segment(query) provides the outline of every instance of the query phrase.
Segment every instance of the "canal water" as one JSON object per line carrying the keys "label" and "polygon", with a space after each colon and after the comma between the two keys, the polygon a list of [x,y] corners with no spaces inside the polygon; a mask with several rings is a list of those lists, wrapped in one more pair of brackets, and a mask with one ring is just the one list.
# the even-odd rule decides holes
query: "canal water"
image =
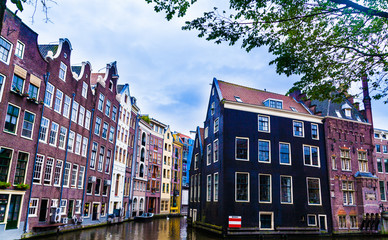
{"label": "canal water", "polygon": [[[187,228],[186,218],[171,218],[169,219],[154,219],[153,221],[140,223],[138,222],[127,222],[119,224],[106,226],[61,234],[57,236],[45,237],[41,239],[47,240],[72,240],[76,239],[89,240],[119,240],[123,239],[134,240],[199,240],[217,240],[222,238],[207,232],[196,230],[191,228]],[[378,237],[367,236],[363,237],[322,238],[316,237],[312,238],[304,237],[289,238],[292,239],[315,240],[321,239],[324,240],[369,240],[373,239],[388,240],[388,238]],[[232,238],[235,240],[242,240],[247,238]],[[248,238],[252,239],[256,238]]]}

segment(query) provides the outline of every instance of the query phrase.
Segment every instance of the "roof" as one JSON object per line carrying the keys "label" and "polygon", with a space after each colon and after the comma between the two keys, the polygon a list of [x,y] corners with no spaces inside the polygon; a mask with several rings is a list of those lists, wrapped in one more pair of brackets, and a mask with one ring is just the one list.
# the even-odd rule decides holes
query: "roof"
{"label": "roof", "polygon": [[[348,119],[350,120],[366,122],[366,121],[363,115],[346,99],[341,103],[337,103],[333,102],[330,100],[325,100],[321,101],[317,100],[313,100],[311,101],[311,105],[316,105],[316,112],[321,112],[323,117],[324,116],[328,116],[335,117],[339,118],[339,114],[343,119]],[[345,109],[350,107],[351,111],[351,115],[352,116],[348,117],[345,115]]]}
{"label": "roof", "polygon": [[119,85],[117,85],[117,92],[120,93],[121,93],[121,92],[125,85],[121,84]]}
{"label": "roof", "polygon": [[222,95],[225,100],[234,102],[238,102],[235,97],[239,97],[243,103],[260,106],[264,106],[264,101],[269,99],[282,100],[283,110],[292,111],[291,106],[295,109],[300,113],[311,114],[301,103],[296,102],[294,98],[292,97],[270,92],[256,89],[235,84],[223,81],[218,80],[219,87],[221,91]]}
{"label": "roof", "polygon": [[45,57],[46,57],[48,52],[51,51],[53,52],[53,55],[55,55],[58,49],[59,44],[44,44],[42,45],[38,45],[39,50],[42,56]]}

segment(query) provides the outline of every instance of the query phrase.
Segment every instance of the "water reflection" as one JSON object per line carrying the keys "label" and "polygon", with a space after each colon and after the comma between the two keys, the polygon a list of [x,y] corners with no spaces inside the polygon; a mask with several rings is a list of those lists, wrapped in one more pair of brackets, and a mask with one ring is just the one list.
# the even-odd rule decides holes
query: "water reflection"
{"label": "water reflection", "polygon": [[[207,232],[199,231],[191,228],[187,228],[186,218],[170,218],[169,220],[165,219],[156,219],[152,221],[143,223],[131,222],[126,222],[121,224],[106,226],[67,233],[62,235],[42,238],[42,239],[55,240],[71,240],[75,239],[90,240],[119,240],[123,239],[138,240],[146,239],[147,240],[217,240],[222,238]],[[373,237],[367,236],[365,237],[348,237],[335,238],[303,237],[303,240],[316,240],[320,239],[325,240],[356,240],[373,239],[388,240],[388,237]],[[242,238],[232,238],[235,240],[240,240],[247,239],[246,237]],[[299,237],[289,238],[290,239],[301,239],[300,235]],[[259,239],[254,237],[249,239]]]}

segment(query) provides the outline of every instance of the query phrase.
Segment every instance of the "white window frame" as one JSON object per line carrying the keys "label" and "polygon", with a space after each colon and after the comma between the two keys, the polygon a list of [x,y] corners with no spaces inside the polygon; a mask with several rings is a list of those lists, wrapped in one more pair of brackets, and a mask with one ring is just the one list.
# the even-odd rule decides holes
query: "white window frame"
{"label": "white window frame", "polygon": [[[32,198],[30,199],[30,203],[28,217],[37,217],[37,212],[39,211],[37,211],[39,204],[39,198]],[[6,219],[5,220],[6,222]]]}
{"label": "white window frame", "polygon": [[[318,146],[307,145],[303,144],[303,160],[304,166],[316,167],[320,168],[321,164],[320,166],[320,151]],[[317,149],[318,165],[313,165],[312,154],[312,148],[316,148]],[[305,147],[309,147],[310,151],[310,164],[306,164],[304,150]]]}
{"label": "white window frame", "polygon": [[[61,126],[59,131],[58,146],[61,149],[65,149],[66,145],[67,132],[67,128],[63,126]],[[62,130],[64,130],[63,135],[63,141],[61,141],[61,136]]]}
{"label": "white window frame", "polygon": [[[210,173],[208,176],[207,174],[206,189],[206,200],[207,202],[211,202],[212,198],[212,193],[211,195],[212,191],[212,176]],[[209,188],[210,185],[210,190]]]}
{"label": "white window frame", "polygon": [[[57,144],[57,140],[59,128],[59,124],[58,124],[54,122],[51,123],[51,128],[49,134],[49,139],[48,141],[49,145],[54,146],[58,145]],[[52,135],[53,132],[54,134],[53,139],[53,143],[51,143]],[[55,125],[56,127],[56,131],[52,129],[55,129]]]}
{"label": "white window frame", "polygon": [[67,69],[67,65],[65,64],[61,61],[60,66],[58,77],[65,82],[66,82],[66,75]]}
{"label": "white window frame", "polygon": [[98,101],[98,104],[97,109],[101,112],[103,112],[104,102],[105,101],[105,97],[104,95],[100,93]]}
{"label": "white window frame", "polygon": [[67,213],[66,214],[67,204],[67,199],[62,199],[60,203],[60,214],[62,215],[66,215]]}
{"label": "white window frame", "polygon": [[60,114],[61,114],[62,106],[63,97],[64,95],[62,91],[60,91],[57,87],[54,101],[54,111]]}
{"label": "white window frame", "polygon": [[[213,143],[213,162],[215,163],[219,161],[219,143],[218,139],[215,139]],[[217,144],[217,153],[215,152],[216,148],[215,145],[216,147],[216,142]]]}
{"label": "white window frame", "polygon": [[206,127],[204,133],[204,137],[205,139],[208,138],[208,127]]}
{"label": "white window frame", "polygon": [[[245,137],[235,137],[235,160],[242,161],[249,161],[249,153],[250,155],[249,146],[249,138]],[[247,141],[247,159],[241,159],[237,158],[237,139],[246,139]]]}
{"label": "white window frame", "polygon": [[111,102],[107,99],[105,106],[105,115],[108,117],[110,117],[111,106],[112,106]]}
{"label": "white window frame", "polygon": [[[66,162],[66,165],[64,167],[64,171],[63,175],[64,173],[63,182],[64,180],[63,185],[65,187],[69,187],[70,183],[71,170],[72,168],[71,166],[72,164],[68,162]],[[69,166],[69,168],[66,167]]]}
{"label": "white window frame", "polygon": [[[52,175],[53,177],[52,171],[53,173],[54,166],[56,162],[54,158],[50,157],[47,157],[46,160],[46,162],[44,170],[43,184],[46,185],[51,185],[52,181]],[[49,163],[49,159],[50,160],[52,161],[50,165]],[[47,184],[46,182],[47,180]]]}
{"label": "white window frame", "polygon": [[71,169],[70,186],[72,188],[77,188],[78,178],[78,168],[79,166],[77,164],[73,164],[72,171]]}
{"label": "white window frame", "polygon": [[87,155],[88,142],[88,138],[84,137],[83,136],[82,147],[82,151],[81,155],[84,157],[88,156]]}
{"label": "white window frame", "polygon": [[[13,45],[12,43],[3,37],[1,36],[0,38],[6,42],[6,43],[10,44],[10,48],[7,55],[7,59],[5,62],[4,60],[0,58],[0,62],[1,61],[8,65],[10,61],[12,51]],[[4,48],[3,46],[0,47]]]}
{"label": "white window frame", "polygon": [[[55,163],[54,170],[53,182],[53,186],[55,186],[59,187],[61,183],[62,172],[63,166],[63,161],[57,159]],[[57,176],[58,178],[58,184],[55,184],[55,183]],[[59,173],[56,172],[57,168],[59,168]]]}
{"label": "white window frame", "polygon": [[86,167],[84,166],[80,166],[79,171],[78,179],[77,184],[77,188],[79,189],[83,189],[84,185],[84,181],[85,171]]}
{"label": "white window frame", "polygon": [[[307,214],[307,225],[310,226],[317,226],[317,216],[314,214]],[[314,224],[310,224],[309,220],[309,216],[310,217],[313,216],[314,217],[314,221],[315,223]]]}
{"label": "white window frame", "polygon": [[[25,110],[25,112],[23,116],[22,129],[21,133],[21,137],[28,139],[32,139],[34,131],[34,128],[36,116],[35,114],[27,110]],[[23,135],[23,130],[25,129],[24,127],[24,123],[25,121],[29,123],[31,123],[31,122],[25,120],[25,116],[26,112],[33,115],[34,117],[34,121],[32,122],[31,135],[31,137],[26,137],[28,136]],[[1,95],[0,93],[0,97],[1,99]]]}
{"label": "white window frame", "polygon": [[73,101],[72,107],[71,120],[76,123],[77,123],[78,114],[79,108],[79,104],[75,101]]}
{"label": "white window frame", "polygon": [[82,139],[82,135],[81,135],[77,133],[76,135],[75,142],[74,153],[78,155],[80,155],[81,151]]}
{"label": "white window frame", "polygon": [[53,85],[49,82],[47,82],[46,91],[44,102],[45,105],[50,108],[52,107],[53,100],[55,89],[54,85]]}
{"label": "white window frame", "polygon": [[85,118],[85,122],[84,126],[88,131],[90,128],[91,116],[91,112],[88,110],[86,110]]}
{"label": "white window frame", "polygon": [[18,58],[23,59],[25,47],[25,44],[23,43],[19,40],[18,40],[16,45],[15,52],[15,56],[20,57]]}
{"label": "white window frame", "polygon": [[[259,229],[262,230],[274,230],[274,214],[273,212],[261,211],[259,213]],[[270,213],[271,217],[271,228],[265,228],[261,227],[261,221],[260,219],[262,214],[269,215]]]}
{"label": "white window frame", "polygon": [[74,132],[70,130],[70,132],[68,138],[69,138],[68,141],[68,150],[69,152],[73,152],[74,151],[75,139],[76,135],[75,137],[75,132]]}
{"label": "white window frame", "polygon": [[[293,177],[288,175],[280,175],[280,200],[281,204],[293,204]],[[291,201],[292,202],[283,202],[281,197],[282,195],[282,183],[281,181],[282,177],[289,178],[291,183],[290,195]]]}
{"label": "white window frame", "polygon": [[[248,172],[235,172],[235,202],[244,202],[242,203],[250,202],[250,173]],[[237,175],[239,174],[243,174],[248,176],[248,185],[247,190],[248,188],[247,195],[248,195],[247,198],[249,199],[245,200],[237,200]]]}
{"label": "white window frame", "polygon": [[212,150],[211,143],[210,143],[207,145],[206,152],[207,166],[211,165],[212,161]]}
{"label": "white window frame", "polygon": [[[304,129],[304,123],[303,121],[293,120],[293,125],[291,126],[293,126],[292,130],[293,132],[293,136],[295,137],[299,137],[304,138],[305,135],[304,132],[305,127]],[[295,129],[295,123],[300,123],[302,124],[301,128],[302,128],[301,130],[302,134],[301,136],[297,135],[294,134],[296,133],[294,127]]]}
{"label": "white window frame", "polygon": [[219,118],[216,118],[214,121],[214,133],[217,133],[219,130]]}
{"label": "white window frame", "polygon": [[[270,174],[264,174],[260,173],[258,176],[258,193],[259,193],[258,195],[259,203],[264,204],[272,204],[272,175]],[[260,193],[261,195],[260,188],[261,185],[260,180],[260,176],[269,176],[270,183],[269,188],[269,201],[264,201],[260,200]]]}
{"label": "white window frame", "polygon": [[34,170],[33,168],[33,183],[36,184],[40,185],[41,183],[43,169],[45,156],[43,155],[38,154],[36,158]]}
{"label": "white window frame", "polygon": [[6,79],[6,76],[2,74],[0,74],[1,79],[2,77],[2,82],[0,86],[0,103],[2,100],[2,96],[5,83]]}
{"label": "white window frame", "polygon": [[[213,174],[213,200],[214,202],[218,202],[219,192],[219,176],[218,172],[217,172]],[[216,184],[216,175],[217,177],[217,187]]]}
{"label": "white window frame", "polygon": [[[50,124],[50,120],[44,117],[41,120],[41,128],[40,126],[41,131],[39,133],[39,141],[45,143],[47,143],[47,140],[48,132]],[[44,128],[44,122],[48,123],[47,124],[46,126],[45,124],[45,131]],[[41,138],[42,135],[43,137],[43,131],[44,133],[44,139]]]}
{"label": "white window frame", "polygon": [[85,82],[83,82],[82,91],[81,95],[86,99],[87,99],[88,84]]}
{"label": "white window frame", "polygon": [[[258,115],[258,131],[261,132],[270,133],[270,116],[262,115]],[[260,130],[260,117],[267,118],[268,120],[268,130]]]}
{"label": "white window frame", "polygon": [[71,107],[71,98],[69,96],[65,95],[63,107],[63,115],[65,118],[69,118],[71,110],[72,110]]}
{"label": "white window frame", "polygon": [[[319,125],[314,123],[311,123],[311,135],[312,139],[317,140],[319,140]],[[317,136],[318,137],[314,138],[312,133],[313,127],[314,126],[316,126],[317,132]]]}
{"label": "white window frame", "polygon": [[[320,178],[308,177],[306,177],[306,181],[307,197],[308,205],[315,206],[322,206],[322,188],[320,182]],[[308,180],[311,179],[318,179],[319,187],[319,204],[314,203],[310,203],[309,201],[309,197]]]}
{"label": "white window frame", "polygon": [[85,109],[84,107],[80,105],[79,109],[78,124],[79,125],[83,127],[84,125],[85,113]]}

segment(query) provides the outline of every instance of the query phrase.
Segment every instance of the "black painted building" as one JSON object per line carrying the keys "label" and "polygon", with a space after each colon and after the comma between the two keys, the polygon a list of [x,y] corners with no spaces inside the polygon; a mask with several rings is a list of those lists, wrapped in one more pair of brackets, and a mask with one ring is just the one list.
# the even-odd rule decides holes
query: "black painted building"
{"label": "black painted building", "polygon": [[291,97],[241,86],[214,79],[212,86],[208,109],[203,131],[203,137],[201,137],[201,129],[197,128],[197,133],[190,173],[190,210],[189,218],[194,225],[212,229],[228,235],[238,234],[299,233],[319,234],[328,232],[331,227],[331,216],[328,184],[327,165],[325,158],[324,131],[322,117],[313,115],[306,106]]}

